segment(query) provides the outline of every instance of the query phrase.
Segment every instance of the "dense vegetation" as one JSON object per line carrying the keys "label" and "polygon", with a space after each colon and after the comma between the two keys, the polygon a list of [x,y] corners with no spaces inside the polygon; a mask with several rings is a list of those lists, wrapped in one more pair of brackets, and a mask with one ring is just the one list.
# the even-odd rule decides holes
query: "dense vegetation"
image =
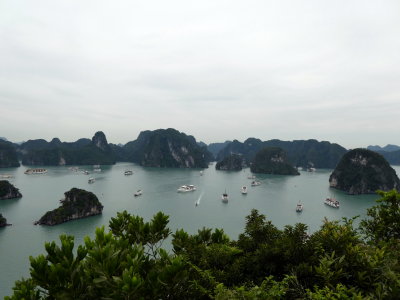
{"label": "dense vegetation", "polygon": [[5,219],[1,213],[0,214],[0,227],[2,227],[7,226],[7,222],[6,217]]}
{"label": "dense vegetation", "polygon": [[280,230],[255,209],[246,218],[246,226],[236,241],[229,239],[222,229],[200,229],[197,234],[190,235],[182,229],[172,234],[173,251],[169,254],[161,248],[162,244],[171,234],[168,226],[168,217],[161,213],[156,214],[150,222],[145,222],[140,216],[133,216],[125,211],[110,220],[108,233],[103,227],[97,229],[93,239],[86,237],[83,245],[74,250],[74,237],[65,235],[60,236],[60,245],[53,242],[45,244],[47,254],[31,259],[30,278],[15,282],[14,294],[6,299],[242,299],[397,299],[400,292],[400,265],[399,261],[400,247],[400,194],[395,191],[380,192],[381,197],[377,206],[368,209],[367,218],[361,222],[359,227],[354,227],[354,218],[340,221],[329,221],[325,219],[319,230],[309,236],[306,224],[287,225]]}
{"label": "dense vegetation", "polygon": [[287,160],[286,153],[281,148],[275,147],[267,147],[260,150],[255,156],[254,160],[251,165],[250,168],[253,173],[259,173],[281,175],[300,175],[296,168],[289,164]]}
{"label": "dense vegetation", "polygon": [[16,149],[14,145],[10,142],[6,141],[0,139],[0,168],[18,167],[20,166],[17,155]]}
{"label": "dense vegetation", "polygon": [[19,149],[21,156],[23,165],[82,165],[105,164],[115,164],[116,161],[116,157],[112,149],[108,144],[105,136],[103,132],[97,132],[91,140],[87,139],[81,139],[73,143],[62,143],[59,139],[55,138],[49,143],[44,140],[31,140],[22,144]]}
{"label": "dense vegetation", "polygon": [[358,148],[350,151],[344,155],[329,178],[330,186],[347,192],[351,194],[357,194],[374,193],[378,190],[388,190],[395,189],[400,190],[400,181],[396,174],[395,170],[391,167],[384,157],[374,151]]}
{"label": "dense vegetation", "polygon": [[60,207],[51,211],[46,212],[35,224],[44,225],[54,225],[58,224],[75,219],[81,218],[98,214],[102,212],[103,207],[96,196],[91,192],[86,191],[81,189],[73,188],[71,190],[64,193],[65,197],[63,200],[61,200],[62,203]]}
{"label": "dense vegetation", "polygon": [[275,140],[263,141],[251,137],[242,143],[236,140],[229,144],[218,153],[217,159],[221,160],[232,153],[241,154],[249,164],[253,160],[257,152],[263,148],[268,147],[278,147],[283,149],[287,154],[288,161],[294,166],[324,168],[334,168],[339,161],[341,157],[345,154],[347,150],[339,145],[324,141],[310,140],[303,140],[287,141]]}
{"label": "dense vegetation", "polygon": [[7,199],[18,198],[22,197],[21,193],[20,193],[18,188],[14,187],[9,181],[5,180],[0,180],[0,200]]}
{"label": "dense vegetation", "polygon": [[232,154],[226,157],[221,161],[216,164],[216,169],[219,170],[229,170],[238,171],[242,170],[243,164],[245,163],[243,157],[240,155],[234,154]]}
{"label": "dense vegetation", "polygon": [[136,141],[127,143],[123,148],[126,154],[127,160],[141,164],[142,166],[155,167],[175,167],[180,168],[193,167],[204,168],[208,167],[208,162],[212,160],[212,154],[208,152],[206,147],[199,146],[193,136],[189,136],[174,129],[171,128],[167,129],[161,129],[153,131],[142,131]]}

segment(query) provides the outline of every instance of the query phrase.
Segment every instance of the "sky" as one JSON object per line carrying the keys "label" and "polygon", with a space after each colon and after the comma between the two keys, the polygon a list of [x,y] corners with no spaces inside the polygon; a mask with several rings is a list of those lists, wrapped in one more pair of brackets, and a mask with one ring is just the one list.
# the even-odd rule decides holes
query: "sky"
{"label": "sky", "polygon": [[123,144],[136,139],[141,131],[173,127],[206,143],[237,139],[242,142],[247,138],[293,140],[313,138],[337,143],[347,148],[364,147],[372,145],[400,144],[400,1],[368,0],[342,1],[298,0],[196,1],[188,0],[148,1],[0,0],[0,135],[15,142],[41,138],[48,140],[57,137],[64,141],[74,141],[80,138],[91,138],[99,129],[105,133],[109,142]]}

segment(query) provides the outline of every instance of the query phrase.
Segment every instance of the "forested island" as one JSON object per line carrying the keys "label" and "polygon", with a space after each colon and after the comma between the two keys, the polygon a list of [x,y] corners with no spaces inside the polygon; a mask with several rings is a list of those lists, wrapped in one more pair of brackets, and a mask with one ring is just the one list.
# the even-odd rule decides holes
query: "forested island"
{"label": "forested island", "polygon": [[243,166],[246,166],[245,162],[242,156],[237,154],[231,154],[223,159],[222,161],[217,162],[216,167],[217,170],[237,171],[238,171],[242,170]]}
{"label": "forested island", "polygon": [[394,189],[400,191],[400,181],[394,169],[389,164],[381,154],[367,149],[357,148],[359,149],[354,149],[345,154],[329,178],[330,187],[345,191],[350,194],[370,194],[374,193],[378,190],[388,191]]}
{"label": "forested island", "polygon": [[12,185],[9,181],[5,180],[0,180],[0,200],[4,200],[9,199],[18,198],[22,197],[22,195],[17,188]]}
{"label": "forested island", "polygon": [[6,219],[0,212],[0,228],[3,227],[11,225],[12,224],[8,224]]}
{"label": "forested island", "polygon": [[97,197],[91,192],[86,191],[81,189],[73,188],[71,190],[64,193],[65,197],[64,199],[60,200],[61,204],[59,208],[49,211],[44,215],[37,221],[36,220],[35,225],[49,225],[51,226],[63,223],[69,221],[83,218],[95,215],[101,214],[103,209],[103,205],[99,201]]}
{"label": "forested island", "polygon": [[[30,277],[16,281],[12,296],[5,299],[237,299],[397,299],[400,291],[400,265],[399,261],[400,221],[398,217],[400,208],[400,195],[397,191],[379,192],[381,197],[377,205],[368,209],[366,218],[355,227],[354,218],[337,221],[324,220],[319,230],[309,235],[307,225],[299,223],[279,229],[255,209],[246,217],[245,228],[236,241],[231,239],[220,229],[201,228],[196,234],[189,234],[183,228],[172,233],[168,227],[169,217],[159,212],[147,223],[139,216],[132,215],[125,211],[110,220],[108,230],[98,227],[93,238],[86,237],[83,245],[74,250],[74,236],[60,235],[61,243],[52,242],[45,245],[46,254],[30,259]],[[160,247],[168,239],[172,240],[172,252],[168,252]]]}
{"label": "forested island", "polygon": [[287,156],[284,150],[278,147],[266,147],[257,152],[253,161],[250,167],[251,172],[255,173],[259,173],[279,175],[300,175],[296,168],[293,167],[288,161]]}

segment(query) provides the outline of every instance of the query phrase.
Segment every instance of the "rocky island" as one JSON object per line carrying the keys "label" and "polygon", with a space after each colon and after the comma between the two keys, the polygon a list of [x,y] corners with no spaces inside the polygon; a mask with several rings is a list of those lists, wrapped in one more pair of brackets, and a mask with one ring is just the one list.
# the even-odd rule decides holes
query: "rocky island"
{"label": "rocky island", "polygon": [[216,164],[216,170],[239,171],[242,170],[243,165],[245,165],[245,162],[242,156],[238,154],[232,154],[222,159],[224,160],[220,161]]}
{"label": "rocky island", "polygon": [[293,167],[288,161],[286,154],[284,150],[278,147],[266,147],[261,150],[256,154],[253,162],[250,168],[253,173],[259,173],[279,175],[300,175],[296,168]]}
{"label": "rocky island", "polygon": [[9,226],[12,224],[8,224],[6,218],[3,217],[1,213],[0,216],[0,228],[2,227]]}
{"label": "rocky island", "polygon": [[17,198],[21,198],[22,196],[22,195],[19,191],[19,189],[15,188],[9,181],[5,180],[0,180],[0,200],[10,199]]}
{"label": "rocky island", "polygon": [[16,149],[14,145],[10,142],[6,141],[0,139],[0,168],[20,167],[20,164],[18,160]]}
{"label": "rocky island", "polygon": [[344,155],[333,172],[330,176],[329,181],[330,187],[338,189],[354,195],[359,194],[369,194],[374,193],[378,190],[388,191],[394,189],[399,191],[400,187],[400,181],[394,169],[389,164],[381,154],[365,149],[358,148],[350,151]]}
{"label": "rocky island", "polygon": [[101,214],[103,209],[103,205],[99,201],[95,194],[81,189],[76,188],[72,188],[71,190],[64,193],[65,198],[59,201],[63,204],[60,207],[52,211],[49,211],[38,220],[33,224],[37,225],[48,225],[52,226],[72,220],[79,219],[95,215]]}

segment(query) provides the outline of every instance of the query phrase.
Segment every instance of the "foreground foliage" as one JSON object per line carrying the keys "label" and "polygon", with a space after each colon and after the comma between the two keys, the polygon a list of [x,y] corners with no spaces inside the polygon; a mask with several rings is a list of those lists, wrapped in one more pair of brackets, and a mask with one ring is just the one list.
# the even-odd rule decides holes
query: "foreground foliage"
{"label": "foreground foliage", "polygon": [[[340,221],[324,221],[320,229],[312,235],[307,235],[307,226],[303,224],[288,225],[281,231],[255,209],[246,218],[246,226],[236,241],[230,240],[222,229],[200,229],[197,234],[191,235],[181,229],[172,234],[168,227],[168,217],[160,212],[148,223],[140,217],[131,215],[125,211],[110,220],[108,233],[103,227],[97,229],[93,239],[86,237],[84,243],[75,250],[73,236],[61,235],[59,245],[54,242],[45,244],[47,254],[31,259],[30,278],[17,281],[14,287],[14,294],[6,299],[299,299],[397,299],[400,293],[399,234],[400,194],[394,191],[385,193],[381,191],[378,205],[368,210],[368,218],[362,221],[359,228],[355,228],[354,219],[344,219]],[[172,254],[162,249],[163,241],[172,236]]]}

